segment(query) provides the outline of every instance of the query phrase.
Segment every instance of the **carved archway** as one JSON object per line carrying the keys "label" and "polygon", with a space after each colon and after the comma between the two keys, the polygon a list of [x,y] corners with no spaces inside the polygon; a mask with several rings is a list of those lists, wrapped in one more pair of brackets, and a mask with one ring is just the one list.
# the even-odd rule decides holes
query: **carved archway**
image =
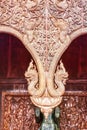
{"label": "carved archway", "polygon": [[50,66],[49,72],[51,77],[55,76],[54,75],[54,73],[56,69],[56,67],[62,55],[66,50],[72,42],[72,41],[81,35],[83,35],[87,33],[87,28],[83,28],[79,29],[76,31],[70,34],[72,35],[68,36],[71,38],[67,40],[67,44],[64,45],[64,44],[61,46],[55,55]]}
{"label": "carved archway", "polygon": [[[54,87],[54,81],[53,83],[54,80],[55,72],[59,61],[62,55],[66,50],[72,42],[73,40],[79,36],[84,34],[87,33],[87,28],[83,28],[79,29],[71,34],[69,37],[69,38],[66,39],[66,44],[63,43],[61,47],[60,46],[57,52],[54,57],[50,66],[49,73],[49,79],[48,86],[51,86],[51,91]],[[55,95],[57,94],[56,92]],[[50,89],[49,90],[50,92]]]}
{"label": "carved archway", "polygon": [[44,91],[45,87],[45,83],[44,70],[40,60],[38,56],[33,47],[29,44],[28,43],[28,39],[27,38],[25,39],[24,40],[23,35],[16,30],[10,27],[6,26],[0,26],[0,32],[3,33],[8,33],[16,37],[22,42],[25,47],[29,52],[31,55],[32,56],[37,68],[39,77],[39,87],[43,89]]}
{"label": "carved archway", "polygon": [[[31,58],[32,59],[33,59],[31,55],[24,46],[20,40],[16,37],[12,35],[12,33],[9,34],[8,31],[6,32],[1,31],[0,34],[0,60],[3,62],[0,62],[0,119],[0,130],[4,129],[8,129],[8,130],[12,127],[15,129],[24,128],[26,127],[25,122],[28,122],[27,124],[27,128],[30,129],[29,126],[34,120],[34,122],[31,129],[38,127],[35,121],[34,111],[34,107],[30,100],[29,95],[27,92],[27,84],[24,78],[24,73],[27,68]],[[29,114],[30,118],[27,118],[26,113],[27,112],[25,112],[26,120],[27,121],[24,121],[24,111],[26,111],[27,111],[31,113]],[[19,120],[17,117],[19,114],[22,109],[22,111],[20,119],[21,120],[23,124],[21,128],[21,123],[19,124]],[[13,123],[8,121],[8,117],[10,114],[9,120],[12,120],[13,117],[14,119]],[[11,67],[8,69],[9,67],[6,68],[6,65]],[[12,112],[12,108],[14,110],[15,112]],[[5,71],[6,73],[4,74],[3,72]],[[17,112],[17,107],[19,108]],[[10,110],[9,112],[9,108],[10,106]],[[14,115],[13,113],[15,113],[15,117]],[[18,123],[19,125],[17,125],[17,121]],[[10,61],[10,66],[9,64]],[[15,99],[15,104],[14,102]],[[10,55],[9,53],[10,51]],[[22,61],[23,59],[23,63]],[[8,73],[9,71],[9,75]],[[14,127],[13,125],[14,123]],[[35,65],[35,62],[34,63]],[[15,70],[17,71],[14,71]],[[11,105],[8,105],[9,104]],[[5,114],[6,113],[8,114]]]}

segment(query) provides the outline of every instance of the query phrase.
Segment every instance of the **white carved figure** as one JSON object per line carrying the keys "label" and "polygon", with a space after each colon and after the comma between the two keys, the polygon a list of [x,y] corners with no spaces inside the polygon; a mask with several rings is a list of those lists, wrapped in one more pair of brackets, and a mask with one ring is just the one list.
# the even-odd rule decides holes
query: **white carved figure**
{"label": "white carved figure", "polygon": [[62,61],[60,61],[60,63],[57,67],[57,69],[54,76],[55,77],[54,82],[55,80],[55,85],[57,92],[61,95],[63,95],[65,91],[65,86],[64,86],[66,82],[66,81],[68,78],[68,73],[66,71]]}
{"label": "white carved figure", "polygon": [[58,30],[58,36],[61,43],[65,43],[68,36],[67,33],[68,27],[67,22],[62,19],[56,19],[53,17],[51,17],[51,20],[54,25]]}
{"label": "white carved figure", "polygon": [[63,64],[61,60],[60,63],[57,67],[57,69],[55,73],[54,74],[54,81],[52,82],[53,79],[48,78],[47,83],[48,90],[50,95],[53,97],[60,97],[64,94],[65,90],[65,85],[66,81],[68,78],[68,73],[67,73]]}
{"label": "white carved figure", "polygon": [[28,82],[28,90],[30,94],[33,93],[35,93],[36,88],[35,88],[38,82],[38,73],[35,66],[33,62],[33,59],[30,63],[28,68],[26,72],[25,71],[25,76]]}
{"label": "white carved figure", "polygon": [[[40,87],[39,82],[39,77],[37,69],[32,59],[30,63],[29,62],[29,66],[27,70],[26,72],[25,70],[25,77],[28,82],[28,91],[31,96],[35,96],[39,97],[42,96],[45,90],[45,85],[41,85]],[[44,81],[43,84],[45,84]]]}
{"label": "white carved figure", "polygon": [[24,25],[25,27],[25,31],[26,35],[24,36],[25,40],[27,38],[30,44],[31,43],[32,43],[35,37],[36,37],[34,31],[37,26],[41,23],[42,18],[36,18],[38,19],[30,18],[29,21],[25,21]]}
{"label": "white carved figure", "polygon": [[57,66],[57,70],[55,74],[55,82],[58,86],[57,82],[58,84],[58,81],[62,82],[65,86],[66,81],[68,77],[68,73],[66,71],[62,61],[60,61],[60,65]]}

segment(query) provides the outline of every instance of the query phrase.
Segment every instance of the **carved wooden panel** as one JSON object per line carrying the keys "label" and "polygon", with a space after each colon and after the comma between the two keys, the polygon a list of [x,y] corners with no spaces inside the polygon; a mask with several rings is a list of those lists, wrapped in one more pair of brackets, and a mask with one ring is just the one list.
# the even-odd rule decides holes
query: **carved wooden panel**
{"label": "carved wooden panel", "polygon": [[10,92],[6,91],[8,92],[3,92],[2,95],[2,124],[1,122],[2,129],[0,130],[35,130],[35,129],[37,130],[38,128],[38,124],[36,124],[35,120],[34,111],[34,107],[32,103],[29,98],[29,95],[24,92],[20,92],[16,91],[12,92],[8,91]]}
{"label": "carved wooden panel", "polygon": [[86,98],[87,94],[86,96],[78,96],[72,95],[74,96],[64,96],[62,104],[60,105],[61,111],[60,124],[61,130],[87,130],[87,96]]}
{"label": "carved wooden panel", "polygon": [[[21,91],[15,90],[17,91],[8,91],[2,92],[2,115],[1,126],[2,126],[0,130],[38,130],[39,125],[36,123],[35,118],[34,111],[34,107],[29,98],[29,96],[27,92],[25,91]],[[71,91],[67,91],[63,98],[63,101],[60,106],[61,113],[60,118],[60,126],[61,130],[87,130],[87,94],[86,92],[82,92],[76,91],[77,92]]]}

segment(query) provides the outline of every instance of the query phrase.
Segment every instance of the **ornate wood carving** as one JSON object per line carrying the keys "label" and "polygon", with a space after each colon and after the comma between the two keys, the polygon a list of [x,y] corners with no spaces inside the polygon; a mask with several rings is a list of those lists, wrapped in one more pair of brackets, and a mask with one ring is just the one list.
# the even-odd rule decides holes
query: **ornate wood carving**
{"label": "ornate wood carving", "polygon": [[33,62],[33,59],[30,63],[28,68],[26,72],[25,73],[25,78],[27,79],[28,83],[28,90],[30,94],[31,95],[40,97],[38,96],[42,96],[45,90],[45,85],[44,84],[46,83],[43,82],[43,86],[40,86],[38,87],[39,82],[38,84],[39,80],[38,72],[36,68],[36,67]]}
{"label": "ornate wood carving", "polygon": [[[44,105],[44,104],[47,98],[47,104],[45,104],[46,105],[50,106],[50,107],[49,108],[53,107],[60,104],[62,98],[61,96],[64,92],[64,88],[63,84],[65,79],[61,81],[63,89],[63,93],[58,95],[60,96],[56,99],[55,99],[50,91],[49,90],[51,84],[51,88],[56,89],[54,83],[54,79],[57,84],[57,81],[54,75],[57,75],[57,71],[55,72],[58,61],[61,55],[70,43],[70,37],[73,32],[80,29],[83,30],[83,28],[87,28],[87,0],[77,0],[79,1],[73,0],[62,0],[64,1],[56,0],[12,0],[14,1],[8,0],[1,0],[0,3],[0,25],[1,27],[5,26],[10,27],[17,31],[21,34],[21,40],[26,43],[27,49],[29,48],[30,51],[30,45],[32,46],[38,55],[40,59],[40,63],[38,71],[33,67],[34,73],[36,77],[36,82],[34,87],[39,88],[35,85],[39,81],[40,81],[41,86],[43,84],[45,85],[41,88],[44,90],[44,95],[42,90],[42,92],[43,96],[37,99],[36,97],[32,98],[31,98],[34,104],[38,106],[38,101],[42,105]],[[7,130],[12,127],[15,129],[31,129],[30,125],[32,120],[34,121],[32,115],[30,118],[24,115],[25,111],[27,114],[27,112],[32,111],[33,114],[32,108],[28,108],[27,104],[30,105],[27,101],[28,99],[25,100],[25,97],[18,96],[5,95],[3,99],[4,104],[3,105],[3,117],[5,117],[2,122],[3,126],[2,126],[4,130]],[[64,124],[66,124],[65,126],[61,122],[61,128],[65,127],[65,129],[87,129],[87,124],[83,122],[87,122],[87,116],[84,115],[85,107],[83,110],[79,108],[79,103],[78,103],[78,107],[76,106],[78,101],[82,105],[80,106],[84,105],[80,101],[83,101],[82,96],[80,100],[77,99],[77,98],[72,96],[68,101],[66,96],[65,100],[63,101],[67,100],[67,104],[63,108],[61,105],[61,109],[64,109],[68,114],[63,115],[65,112],[60,117],[65,116]],[[52,106],[50,105],[54,99],[57,101],[56,105]],[[26,118],[32,119],[29,125]],[[45,111],[47,115],[48,109],[44,109],[44,106],[42,111],[46,110]],[[42,76],[41,81],[40,78],[41,74],[45,75],[46,76]],[[26,121],[28,125],[23,126],[23,121],[26,125]],[[52,65],[52,72],[51,69],[51,63],[53,63],[54,67]],[[37,128],[32,126],[32,130]],[[63,78],[67,77],[65,74]],[[38,78],[38,73],[40,73],[39,75],[39,79]],[[80,120],[81,117],[84,121]],[[47,76],[48,76],[50,80],[48,80]],[[31,83],[30,81],[29,85],[30,87]],[[75,127],[73,124],[76,123]],[[34,80],[32,78],[33,82],[34,84]],[[79,110],[77,114],[77,109]],[[15,117],[15,112],[17,113]],[[40,101],[43,99],[43,102]],[[37,61],[38,63],[38,59],[37,57]],[[40,72],[44,72],[42,74]],[[73,102],[75,102],[75,106]],[[12,104],[17,103],[14,105]],[[69,111],[66,110],[69,109]],[[82,110],[83,114],[81,112]],[[78,121],[78,123],[75,122]],[[31,68],[30,71],[32,70]],[[28,79],[28,74],[27,77]],[[26,104],[25,106],[23,105]]]}
{"label": "ornate wood carving", "polygon": [[86,0],[82,1],[84,0],[75,1],[77,0],[65,0],[61,1],[53,0],[38,0],[34,1],[28,0],[24,1],[26,0],[19,1],[21,0],[16,1],[18,0],[9,1],[11,0],[4,0],[0,1],[0,25],[10,26],[11,27],[23,34],[23,39],[27,39],[30,45],[31,44],[32,45],[38,54],[46,70],[48,70],[51,62],[54,56],[60,47],[61,46],[67,42],[67,39],[72,32],[79,29],[79,28],[83,28],[87,27],[87,2]]}
{"label": "ornate wood carving", "polygon": [[64,86],[66,82],[68,75],[68,74],[65,69],[63,64],[61,60],[60,63],[57,68],[57,72],[56,70],[54,78],[55,80],[55,85],[53,84],[53,80],[49,78],[49,77],[48,73],[45,73],[45,82],[42,83],[46,85],[44,86],[38,86],[39,79],[37,69],[36,71],[36,67],[33,62],[34,61],[31,61],[27,70],[25,73],[25,78],[27,79],[28,83],[28,88],[29,94],[32,96],[30,97],[34,105],[35,105],[41,108],[41,110],[44,114],[46,118],[47,118],[47,117],[54,107],[55,107],[60,104],[62,99],[62,95],[64,94],[65,90],[65,86]]}
{"label": "ornate wood carving", "polygon": [[61,130],[70,130],[68,129],[73,130],[86,130],[87,128],[87,96],[78,96],[78,91],[76,97],[75,95],[67,96],[68,95],[64,96],[62,104],[60,106],[61,111],[60,124]]}
{"label": "ornate wood carving", "polygon": [[0,127],[4,130],[8,130],[12,129],[17,130],[29,130],[27,129],[32,130],[30,129],[35,130],[35,129],[37,130],[38,128],[38,124],[36,124],[35,120],[34,107],[31,101],[30,100],[29,95],[23,92],[21,93],[22,92],[17,92],[13,91],[15,92],[3,92],[2,95],[2,127]]}
{"label": "ornate wood carving", "polygon": [[[21,91],[20,92],[12,91],[5,91],[7,92],[2,92],[2,118],[1,118],[2,120],[1,125],[2,123],[2,127],[0,127],[0,130],[8,130],[12,128],[15,130],[28,130],[26,129],[33,130],[37,130],[39,127],[37,123],[35,121],[34,107],[28,96],[28,94],[25,90],[25,92]],[[76,130],[76,129],[80,130],[87,129],[87,95],[84,91],[84,94],[77,92],[75,96],[75,93],[73,91],[69,93],[68,90],[63,97],[63,100],[60,106],[59,106],[61,111],[60,114],[60,124],[61,130]]]}
{"label": "ornate wood carving", "polygon": [[[53,72],[55,70],[57,63],[61,55],[67,47],[71,41],[70,42],[70,37],[73,32],[80,29],[81,28],[82,30],[87,27],[86,21],[87,13],[86,5],[87,1],[85,0],[77,0],[79,1],[73,0],[62,0],[64,1],[56,0],[32,0],[34,1],[28,0],[12,0],[14,1],[8,0],[1,0],[0,3],[0,25],[1,27],[5,26],[13,28],[13,29],[18,31],[22,35],[21,40],[26,43],[26,47],[30,49],[30,45],[32,46],[37,53],[40,59],[39,64],[40,64],[40,67],[39,68],[43,69],[43,67],[41,67],[41,65],[45,67],[43,71],[48,71],[50,76],[54,72],[50,73],[52,67]],[[52,64],[54,63],[55,61],[55,64]]]}
{"label": "ornate wood carving", "polygon": [[54,84],[50,84],[53,82],[49,82],[52,80],[48,77],[48,82],[47,80],[48,86],[47,85],[48,89],[48,90],[51,96],[55,97],[58,96],[58,97],[64,94],[65,90],[65,85],[68,78],[68,74],[65,69],[64,65],[62,61],[60,61],[59,65],[58,65],[55,73],[54,74]]}

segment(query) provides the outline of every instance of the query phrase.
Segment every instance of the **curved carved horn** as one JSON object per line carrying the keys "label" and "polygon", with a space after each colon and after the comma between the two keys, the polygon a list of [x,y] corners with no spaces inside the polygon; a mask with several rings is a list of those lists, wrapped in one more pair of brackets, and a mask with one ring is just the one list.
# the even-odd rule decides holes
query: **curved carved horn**
{"label": "curved carved horn", "polygon": [[46,81],[43,81],[43,86],[39,86],[39,77],[36,67],[33,62],[33,61],[32,59],[27,70],[25,73],[25,77],[28,82],[28,91],[30,95],[35,96],[40,96],[44,93],[45,89],[45,83],[44,82]]}
{"label": "curved carved horn", "polygon": [[53,96],[62,96],[64,94],[65,90],[65,84],[68,77],[68,73],[66,71],[62,62],[63,61],[60,61],[60,65],[57,66],[57,69],[54,75],[54,83],[56,84],[53,84],[53,82],[52,78],[49,78],[47,82],[48,90],[50,95]]}

